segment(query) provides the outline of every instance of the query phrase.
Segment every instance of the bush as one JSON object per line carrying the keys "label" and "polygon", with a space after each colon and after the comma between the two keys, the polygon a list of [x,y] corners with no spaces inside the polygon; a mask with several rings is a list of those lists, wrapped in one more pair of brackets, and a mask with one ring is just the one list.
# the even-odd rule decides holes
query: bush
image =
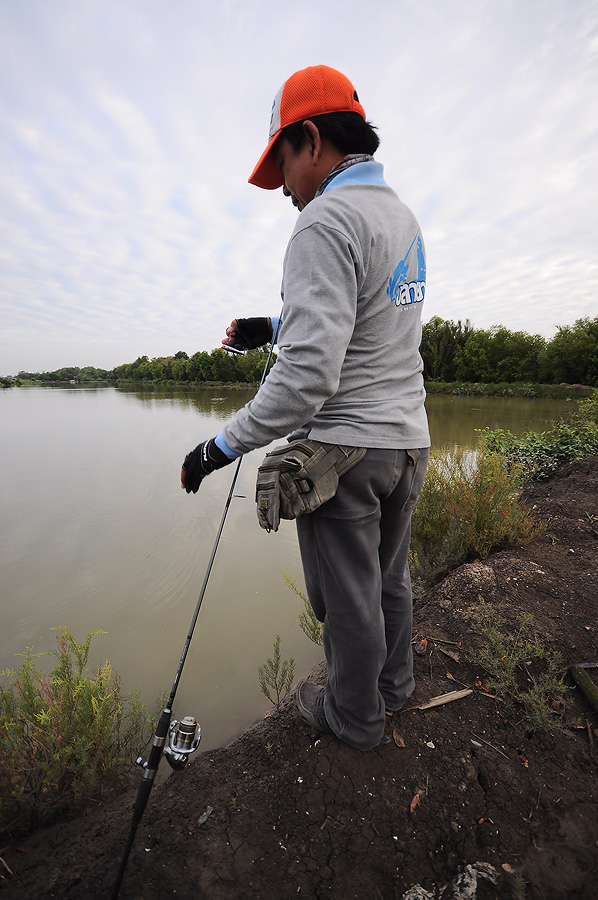
{"label": "bush", "polygon": [[[90,632],[82,645],[64,627],[57,635],[58,650],[34,654],[31,647],[23,653],[24,661],[18,671],[6,670],[1,673],[0,694],[0,827],[11,834],[27,832],[41,825],[48,824],[64,814],[77,811],[86,803],[99,800],[106,788],[126,784],[136,755],[143,749],[151,733],[152,722],[136,693],[122,699],[119,678],[107,660],[92,676],[86,668],[92,637],[103,632]],[[48,675],[38,671],[35,659],[54,655],[58,662]]]}
{"label": "bush", "polygon": [[[531,616],[520,616],[516,628],[504,631],[496,613],[485,603],[482,608],[483,626],[483,636],[481,645],[475,654],[475,659],[489,676],[488,687],[506,702],[506,711],[512,711],[517,705],[523,712],[526,727],[531,732],[544,730],[549,731],[560,727],[560,723],[552,711],[551,702],[563,696],[568,688],[564,685],[564,670],[560,656],[544,648],[533,634]],[[541,671],[531,675],[529,668],[533,665],[540,665]]]}
{"label": "bush", "polygon": [[532,399],[568,399],[591,394],[592,388],[584,385],[558,384],[514,383],[510,382],[498,383],[440,382],[426,381],[425,386],[427,394],[444,394],[460,396],[517,397]]}
{"label": "bush", "polygon": [[429,584],[449,569],[476,557],[484,558],[495,547],[530,541],[542,531],[532,515],[521,503],[520,472],[513,467],[507,470],[500,455],[482,448],[477,453],[458,447],[450,450],[442,449],[432,453],[423,487],[414,511],[412,523],[412,539],[410,560],[413,582],[418,588]]}
{"label": "bush", "polygon": [[303,601],[303,611],[299,615],[299,625],[304,634],[314,643],[321,646],[323,643],[323,623],[318,621],[306,595],[297,585],[297,581],[295,577],[287,573],[281,573],[289,588]]}
{"label": "bush", "polygon": [[[280,635],[277,635],[274,644],[274,652],[272,657],[268,657],[265,663],[258,668],[258,676],[261,690],[265,697],[279,710],[283,701],[289,693],[294,679],[295,667],[294,659],[282,660],[280,652]],[[276,698],[272,697],[271,688]]]}
{"label": "bush", "polygon": [[522,437],[517,437],[507,430],[497,429],[484,431],[482,441],[484,446],[489,452],[502,454],[508,469],[522,471],[528,479],[542,479],[547,477],[558,468],[574,460],[598,453],[598,390],[594,389],[590,396],[578,401],[577,411],[567,420],[562,420],[551,427],[548,431],[538,434],[530,432]]}

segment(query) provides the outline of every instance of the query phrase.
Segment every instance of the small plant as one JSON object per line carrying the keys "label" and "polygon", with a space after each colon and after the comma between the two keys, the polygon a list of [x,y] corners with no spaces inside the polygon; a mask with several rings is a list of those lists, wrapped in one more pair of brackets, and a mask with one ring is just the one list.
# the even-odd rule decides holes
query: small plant
{"label": "small plant", "polygon": [[323,643],[322,630],[323,632],[323,624],[317,619],[308,599],[300,588],[298,588],[296,578],[287,573],[283,573],[283,577],[289,587],[303,602],[304,608],[303,612],[299,614],[299,625],[304,634],[314,643],[321,646]]}
{"label": "small plant", "polygon": [[511,890],[512,900],[526,900],[527,894],[527,882],[521,872],[512,868],[509,864],[505,863],[502,866],[506,876],[507,884]]}
{"label": "small plant", "polygon": [[431,456],[422,490],[413,514],[411,563],[414,583],[423,587],[451,568],[476,557],[483,558],[495,547],[528,542],[541,533],[542,527],[536,523],[532,514],[520,503],[521,492],[519,470],[507,469],[501,456],[482,447],[476,453],[461,447],[435,451]]}
{"label": "small plant", "polygon": [[[92,637],[105,632],[91,631],[84,643],[78,643],[66,627],[57,634],[58,650],[34,654],[30,647],[22,655],[24,659],[19,671],[7,670],[1,673],[0,696],[0,826],[9,833],[27,832],[91,801],[99,800],[105,788],[116,786],[124,781],[133,768],[133,758],[146,744],[152,723],[137,693],[125,699],[121,696],[119,677],[107,660],[92,676],[86,668]],[[56,656],[57,666],[46,675],[38,670],[35,660],[45,656]],[[3,679],[11,679],[6,686]]]}
{"label": "small plant", "polygon": [[[484,669],[489,676],[488,687],[505,700],[508,706],[518,705],[523,708],[526,726],[529,731],[554,730],[556,718],[550,711],[551,701],[561,696],[567,689],[564,683],[564,670],[559,656],[543,647],[536,637],[532,636],[531,625],[532,619],[528,616],[519,616],[517,628],[507,633],[500,629],[498,617],[490,607],[484,604],[482,608],[484,635],[483,643],[475,654],[475,659]],[[544,667],[544,671],[532,677],[526,667],[534,661],[539,661]]]}
{"label": "small plant", "polygon": [[258,670],[259,681],[262,692],[278,711],[283,701],[289,693],[293,682],[295,671],[294,659],[282,660],[280,652],[280,635],[277,635],[274,644],[274,652],[272,657],[268,657],[265,664],[261,665]]}

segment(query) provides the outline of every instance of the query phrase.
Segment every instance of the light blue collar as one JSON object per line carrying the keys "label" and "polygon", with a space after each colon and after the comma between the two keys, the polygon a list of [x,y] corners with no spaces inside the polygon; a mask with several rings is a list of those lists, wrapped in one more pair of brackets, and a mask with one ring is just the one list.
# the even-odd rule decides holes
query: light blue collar
{"label": "light blue collar", "polygon": [[324,188],[322,193],[326,192],[337,187],[349,185],[374,185],[387,186],[384,177],[384,168],[382,164],[372,159],[371,161],[361,162],[342,170],[332,178],[332,179]]}

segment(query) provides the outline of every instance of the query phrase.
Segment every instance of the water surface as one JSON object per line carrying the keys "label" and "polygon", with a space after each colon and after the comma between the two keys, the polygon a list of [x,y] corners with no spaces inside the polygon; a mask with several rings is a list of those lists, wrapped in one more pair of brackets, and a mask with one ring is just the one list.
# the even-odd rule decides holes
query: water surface
{"label": "water surface", "polygon": [[[210,475],[196,495],[188,495],[179,488],[180,463],[189,449],[214,434],[254,392],[219,389],[131,389],[67,387],[10,389],[0,392],[0,616],[0,667],[18,667],[20,660],[15,654],[31,644],[41,651],[55,646],[51,628],[66,625],[79,641],[91,630],[102,629],[109,634],[93,639],[91,665],[108,658],[121,675],[125,690],[140,688],[147,706],[171,686],[215,540],[236,464]],[[302,604],[284,583],[283,572],[302,578],[294,525],[284,521],[276,534],[266,534],[257,524],[254,500],[255,473],[265,451],[257,451],[244,458],[177,696],[176,715],[195,714],[202,726],[204,750],[230,741],[271,707],[259,690],[257,669],[270,654],[275,636],[280,633],[282,656],[295,658],[298,678],[323,656],[320,648],[310,643],[297,626]],[[480,427],[501,427],[514,431],[543,430],[572,405],[557,401],[431,396],[427,402],[434,445],[475,445]]]}

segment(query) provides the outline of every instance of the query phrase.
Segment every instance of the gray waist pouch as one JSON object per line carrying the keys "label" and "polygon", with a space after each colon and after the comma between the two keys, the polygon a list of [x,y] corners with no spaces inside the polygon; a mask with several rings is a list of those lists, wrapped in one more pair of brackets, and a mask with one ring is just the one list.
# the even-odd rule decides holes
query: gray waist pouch
{"label": "gray waist pouch", "polygon": [[313,512],[335,495],[340,477],[362,459],[366,453],[366,448],[356,448],[322,443],[318,441],[306,439],[292,442],[267,454],[257,473],[256,493],[257,513],[260,526],[269,532],[278,530],[280,518],[295,519],[304,514]]}

